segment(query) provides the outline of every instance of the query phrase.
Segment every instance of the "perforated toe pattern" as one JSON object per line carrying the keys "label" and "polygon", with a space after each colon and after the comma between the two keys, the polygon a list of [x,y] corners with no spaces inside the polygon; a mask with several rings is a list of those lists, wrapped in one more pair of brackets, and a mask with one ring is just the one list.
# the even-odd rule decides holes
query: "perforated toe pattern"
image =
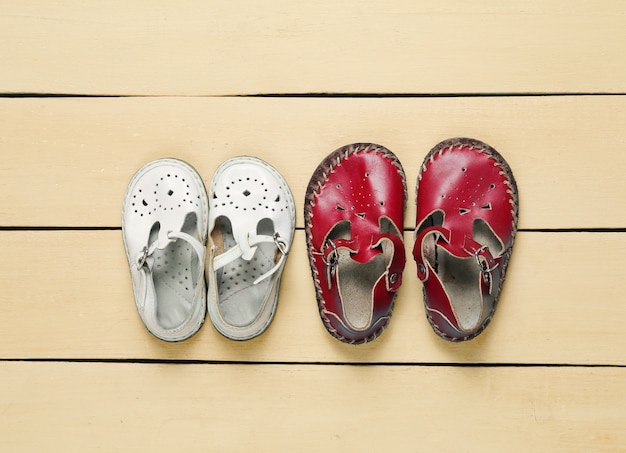
{"label": "perforated toe pattern", "polygon": [[254,217],[261,218],[266,217],[270,218],[276,213],[289,212],[293,207],[289,196],[285,195],[285,187],[281,184],[268,184],[265,179],[258,176],[235,177],[231,173],[231,177],[225,186],[215,186],[211,196],[212,209],[216,209],[226,212],[230,211],[232,214],[248,212],[249,211],[254,212]]}
{"label": "perforated toe pattern", "polygon": [[188,208],[190,211],[195,208],[199,208],[202,200],[197,185],[192,183],[189,178],[173,167],[165,172],[160,172],[152,177],[145,178],[141,185],[137,184],[134,188],[131,195],[131,214],[135,214],[140,217],[155,216],[159,213]]}

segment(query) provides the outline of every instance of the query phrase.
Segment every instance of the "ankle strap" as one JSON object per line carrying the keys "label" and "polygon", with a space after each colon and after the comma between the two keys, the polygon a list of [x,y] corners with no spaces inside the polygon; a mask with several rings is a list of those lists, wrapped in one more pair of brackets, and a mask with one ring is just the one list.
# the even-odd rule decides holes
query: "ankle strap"
{"label": "ankle strap", "polygon": [[242,258],[248,261],[252,259],[257,249],[257,246],[263,243],[274,243],[281,256],[277,263],[268,271],[259,277],[254,282],[255,285],[269,277],[279,270],[285,261],[288,254],[288,245],[286,241],[282,239],[277,232],[273,236],[263,235],[259,235],[249,233],[238,240],[236,245],[232,247],[223,253],[213,258],[213,269],[217,271],[237,259]]}

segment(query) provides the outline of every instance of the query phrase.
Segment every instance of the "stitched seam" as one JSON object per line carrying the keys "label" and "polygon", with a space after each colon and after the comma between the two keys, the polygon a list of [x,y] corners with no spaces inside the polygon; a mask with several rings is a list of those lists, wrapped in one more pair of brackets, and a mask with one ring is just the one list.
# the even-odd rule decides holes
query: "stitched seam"
{"label": "stitched seam", "polygon": [[[506,192],[512,197],[509,201],[511,205],[510,213],[512,217],[511,228],[512,226],[511,241],[509,247],[505,250],[504,254],[506,258],[501,265],[501,275],[497,293],[497,297],[494,298],[493,306],[489,314],[481,324],[478,330],[466,336],[458,338],[450,336],[441,331],[432,318],[426,309],[427,316],[434,331],[443,338],[449,341],[456,342],[469,340],[477,336],[486,328],[493,318],[499,299],[503,285],[517,230],[519,203],[518,196],[517,185],[511,170],[508,164],[505,160],[495,149],[488,145],[477,140],[465,138],[453,138],[442,142],[437,145],[429,152],[425,158],[418,176],[416,186],[416,205],[417,203],[417,194],[419,190],[419,184],[422,178],[422,173],[427,172],[427,163],[433,163],[436,158],[457,147],[464,146],[469,146],[471,150],[475,150],[485,154],[494,161],[493,165],[500,168],[499,174],[504,177],[504,183],[508,188]],[[426,300],[426,293],[424,288],[424,297]]]}
{"label": "stitched seam", "polygon": [[328,179],[328,175],[346,159],[351,155],[360,152],[370,152],[381,153],[383,157],[388,158],[402,179],[405,204],[408,197],[406,183],[406,177],[402,166],[396,155],[386,148],[375,144],[356,143],[340,148],[328,156],[320,165],[313,175],[307,189],[305,199],[305,229],[310,265],[315,286],[319,313],[322,320],[328,331],[335,337],[343,342],[353,344],[362,344],[376,339],[388,325],[395,303],[396,294],[394,293],[390,306],[389,316],[379,329],[366,338],[360,341],[349,340],[338,332],[330,323],[324,312],[327,312],[323,295],[319,273],[315,265],[314,252],[312,241],[312,209],[315,205],[316,200]]}

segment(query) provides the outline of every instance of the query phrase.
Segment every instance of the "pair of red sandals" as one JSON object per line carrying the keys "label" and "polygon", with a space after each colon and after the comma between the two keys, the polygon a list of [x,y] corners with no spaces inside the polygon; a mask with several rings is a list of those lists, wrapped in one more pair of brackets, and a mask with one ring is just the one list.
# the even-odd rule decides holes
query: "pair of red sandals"
{"label": "pair of red sandals", "polygon": [[[417,180],[417,215],[413,253],[417,266],[417,275],[423,284],[425,310],[430,324],[439,336],[450,341],[462,341],[474,338],[484,330],[494,314],[517,230],[518,200],[516,183],[508,164],[495,149],[475,139],[454,138],[437,144],[425,158]],[[396,294],[402,282],[402,274],[406,261],[403,234],[403,217],[407,197],[406,180],[402,165],[392,152],[380,145],[360,143],[341,147],[325,158],[315,171],[308,185],[305,202],[305,224],[307,245],[321,318],[330,334],[344,342],[358,344],[374,340],[388,325]]]}

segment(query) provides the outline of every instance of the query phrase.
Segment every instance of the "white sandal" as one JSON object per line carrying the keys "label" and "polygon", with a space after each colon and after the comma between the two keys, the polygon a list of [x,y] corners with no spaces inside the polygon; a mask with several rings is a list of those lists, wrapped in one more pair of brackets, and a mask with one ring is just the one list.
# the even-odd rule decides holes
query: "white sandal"
{"label": "white sandal", "polygon": [[292,193],[283,177],[272,166],[257,158],[242,156],[229,159],[216,170],[209,189],[210,211],[209,217],[208,298],[209,315],[216,329],[225,337],[235,340],[246,340],[256,337],[266,330],[273,318],[276,309],[281,275],[293,238],[295,227],[295,207]]}
{"label": "white sandal", "polygon": [[174,159],[160,159],[143,166],[131,179],[124,200],[122,224],[123,238],[129,264],[135,300],[140,317],[149,332],[162,340],[171,341],[185,340],[197,332],[204,322],[206,311],[206,288],[204,273],[208,218],[208,204],[206,192],[202,179],[191,166],[182,161]]}

